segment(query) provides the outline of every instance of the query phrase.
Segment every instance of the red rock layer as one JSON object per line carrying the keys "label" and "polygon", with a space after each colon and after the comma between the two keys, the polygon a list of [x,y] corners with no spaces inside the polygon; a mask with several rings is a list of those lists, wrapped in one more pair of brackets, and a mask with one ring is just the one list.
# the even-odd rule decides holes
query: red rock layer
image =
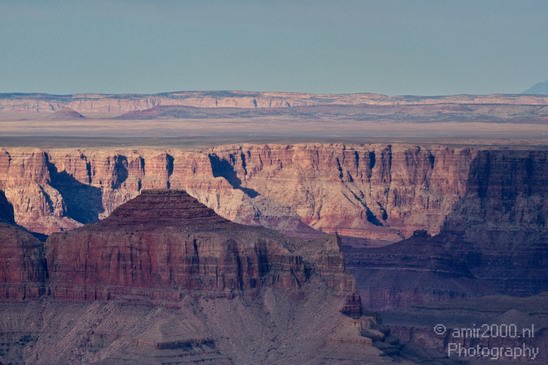
{"label": "red rock layer", "polygon": [[144,190],[140,195],[132,200],[130,204],[124,204],[117,208],[109,217],[92,228],[94,229],[108,227],[129,226],[140,229],[146,227],[150,229],[158,227],[181,227],[186,230],[191,230],[200,228],[209,230],[242,228],[241,226],[233,223],[217,215],[214,210],[207,207],[200,203],[194,198],[184,191],[168,190]]}
{"label": "red rock layer", "polygon": [[47,275],[46,263],[44,257],[44,250],[43,243],[28,233],[19,228],[9,225],[0,222],[0,300],[19,300],[37,298],[44,294]]}
{"label": "red rock layer", "polygon": [[52,234],[46,243],[51,295],[56,298],[75,300],[103,300],[121,298],[129,296],[176,300],[190,291],[230,293],[234,291],[259,289],[265,286],[297,290],[307,279],[304,260],[284,236],[263,228],[242,226],[223,219],[182,191],[144,191],[141,195],[117,209],[109,218],[95,224],[67,232]]}

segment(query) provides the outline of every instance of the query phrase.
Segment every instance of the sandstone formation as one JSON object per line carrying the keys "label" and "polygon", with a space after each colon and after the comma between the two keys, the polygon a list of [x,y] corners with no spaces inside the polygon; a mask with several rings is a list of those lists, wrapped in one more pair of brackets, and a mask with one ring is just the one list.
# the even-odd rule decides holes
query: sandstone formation
{"label": "sandstone formation", "polygon": [[145,191],[139,196],[115,210],[111,216],[95,224],[67,232],[52,235],[47,242],[47,257],[50,270],[51,292],[54,298],[106,300],[128,293],[126,289],[168,289],[173,291],[173,300],[179,300],[181,293],[189,290],[226,292],[261,288],[265,286],[298,289],[307,279],[303,259],[284,246],[284,238],[269,230],[238,225],[220,217],[183,191],[155,191]]}
{"label": "sandstone formation", "polygon": [[355,290],[353,277],[344,274],[344,264],[337,236],[309,241],[288,238],[265,228],[239,225],[222,218],[183,191],[146,190],[136,198],[116,209],[111,216],[97,223],[66,232],[53,234],[46,242],[47,259],[50,279],[48,289],[54,298],[74,300],[109,300],[135,294],[134,290],[156,298],[176,301],[189,292],[197,291],[201,294],[209,292],[230,296],[242,291],[247,292],[264,288],[299,289],[311,279],[310,274],[319,275],[333,291],[349,300],[341,309],[346,314],[359,317],[361,313],[360,299]]}
{"label": "sandstone formation", "polygon": [[184,189],[227,219],[246,224],[258,224],[287,231],[304,230],[309,226],[326,232],[391,241],[410,236],[415,230],[424,229],[436,234],[466,188],[466,180],[471,163],[478,151],[466,148],[424,147],[401,145],[314,145],[255,145],[229,146],[196,152],[179,150],[33,150],[17,149],[3,150],[0,154],[0,188],[14,208],[16,221],[31,230],[48,233],[74,227],[80,223],[88,223],[110,214],[114,208],[139,194],[140,189],[161,188]]}
{"label": "sandstone formation", "polygon": [[433,105],[481,104],[490,105],[506,104],[511,105],[548,105],[548,97],[536,95],[465,95],[426,97],[414,96],[389,96],[377,94],[321,94],[270,92],[225,91],[195,92],[182,92],[163,93],[151,95],[131,95],[87,94],[65,95],[33,94],[0,94],[0,111],[7,112],[54,112],[61,109],[69,108],[83,114],[94,113],[107,113],[120,115],[129,112],[149,109],[159,106],[180,106],[216,108],[285,108],[299,106],[338,105]]}
{"label": "sandstone formation", "polygon": [[[458,147],[394,145],[247,145],[227,146],[201,151],[169,150],[46,150],[10,149],[0,151],[0,189],[5,195],[3,202],[15,222],[34,232],[50,234],[108,217],[115,208],[140,194],[143,189],[183,189],[225,218],[240,223],[264,226],[303,236],[315,236],[316,230],[363,238],[381,245],[410,238],[392,248],[363,248],[361,242],[347,249],[349,269],[356,275],[365,306],[382,308],[435,301],[490,292],[499,292],[523,295],[547,289],[547,243],[545,223],[548,212],[546,197],[548,169],[546,152],[541,150],[485,150]],[[427,234],[413,237],[413,232],[422,230]]]}
{"label": "sandstone formation", "polygon": [[[326,236],[313,240],[291,238],[265,228],[242,226],[222,218],[183,191],[147,190],[134,199],[116,209],[109,217],[99,222],[66,232],[55,233],[46,240],[47,271],[50,277],[37,276],[32,265],[40,256],[33,251],[38,241],[29,242],[23,251],[12,250],[12,245],[0,244],[0,269],[15,271],[8,283],[2,282],[2,289],[8,293],[15,276],[21,281],[20,270],[26,269],[28,278],[42,283],[41,291],[21,297],[0,298],[0,333],[3,339],[0,362],[60,363],[142,364],[174,362],[184,364],[198,363],[237,364],[302,362],[310,364],[325,363],[357,364],[366,361],[381,364],[393,362],[372,345],[372,339],[360,333],[374,326],[374,318],[362,316],[359,296],[356,292],[353,278],[345,273],[338,236]],[[1,237],[11,239],[10,232],[0,231]],[[20,301],[7,303],[6,298]],[[7,227],[15,233],[17,228]]]}
{"label": "sandstone formation", "polygon": [[504,292],[523,295],[548,286],[548,232],[546,225],[548,214],[548,158],[546,151],[516,151],[511,154],[506,154],[495,151],[481,151],[473,162],[468,178],[466,193],[457,204],[454,212],[447,217],[440,240],[446,238],[446,247],[454,253],[466,259],[473,274],[488,281],[490,286]]}
{"label": "sandstone formation", "polygon": [[[192,362],[231,363],[284,363],[294,358],[311,363],[343,361],[382,363],[376,346],[388,354],[403,356],[404,348],[390,334],[443,351],[443,343],[432,337],[431,327],[403,323],[388,330],[361,315],[361,306],[399,313],[394,308],[489,294],[529,295],[548,289],[548,241],[546,232],[548,164],[545,150],[505,150],[434,146],[386,145],[254,145],[226,146],[200,151],[136,149],[54,150],[4,149],[0,152],[0,220],[51,235],[46,243],[47,271],[40,241],[14,227],[6,227],[9,244],[2,245],[3,291],[0,327],[6,345],[1,362],[67,363],[84,362],[123,363]],[[348,269],[355,275],[360,295],[356,294],[354,280],[345,273],[340,240],[346,245]],[[288,237],[259,226],[276,228],[304,238]],[[312,228],[344,235],[323,236]],[[245,228],[233,221],[257,226]],[[10,264],[23,269],[7,270]],[[546,338],[539,332],[538,344]],[[210,208],[198,204],[191,195]],[[40,303],[30,300],[40,295]]]}
{"label": "sandstone formation", "polygon": [[0,222],[0,300],[18,300],[33,299],[37,298],[45,293],[45,284],[47,277],[47,271],[44,253],[44,248],[43,243],[30,234],[19,228],[6,224]]}
{"label": "sandstone formation", "polygon": [[[142,189],[183,189],[225,218],[240,223],[264,226],[303,236],[313,236],[317,234],[312,228],[326,232],[364,238],[379,245],[410,238],[393,248],[365,249],[361,243],[347,249],[349,269],[356,275],[364,304],[369,307],[382,308],[435,301],[490,292],[498,292],[524,295],[546,289],[547,245],[545,222],[548,215],[546,196],[548,169],[546,152],[541,150],[485,150],[458,147],[394,145],[312,145],[247,145],[227,146],[201,151],[167,150],[46,150],[12,149],[0,151],[0,189],[5,196],[6,215],[29,230],[48,234],[69,229],[107,217],[118,206],[138,195]],[[413,232],[422,230],[428,234],[413,237]]]}

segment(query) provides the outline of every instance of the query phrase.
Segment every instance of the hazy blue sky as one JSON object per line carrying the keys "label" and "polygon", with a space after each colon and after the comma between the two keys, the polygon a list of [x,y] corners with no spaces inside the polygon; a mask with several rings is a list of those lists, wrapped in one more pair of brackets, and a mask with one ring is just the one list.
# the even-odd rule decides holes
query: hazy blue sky
{"label": "hazy blue sky", "polygon": [[131,92],[146,93],[180,90],[226,90],[230,89],[325,92],[378,92],[388,94],[434,94],[519,92],[539,81],[548,80],[548,0],[378,0],[372,1],[316,0],[218,0],[134,0],[108,1],[0,0],[0,92],[41,92],[58,93],[97,92],[116,93]]}

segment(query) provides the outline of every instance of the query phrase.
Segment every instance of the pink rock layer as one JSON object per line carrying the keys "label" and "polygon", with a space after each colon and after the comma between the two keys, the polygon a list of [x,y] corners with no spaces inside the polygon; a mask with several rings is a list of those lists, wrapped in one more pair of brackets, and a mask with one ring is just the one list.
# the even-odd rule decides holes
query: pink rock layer
{"label": "pink rock layer", "polygon": [[471,162],[477,154],[476,150],[464,148],[375,145],[253,145],[231,146],[195,152],[176,150],[163,151],[151,150],[39,150],[17,149],[0,151],[0,187],[13,207],[16,222],[31,230],[47,234],[76,227],[109,215],[116,207],[139,194],[142,189],[161,188],[184,189],[225,218],[241,223],[260,225],[286,231],[306,230],[308,226],[325,232],[390,241],[396,241],[409,236],[416,230],[425,229],[432,233],[438,233],[445,219],[465,192]]}

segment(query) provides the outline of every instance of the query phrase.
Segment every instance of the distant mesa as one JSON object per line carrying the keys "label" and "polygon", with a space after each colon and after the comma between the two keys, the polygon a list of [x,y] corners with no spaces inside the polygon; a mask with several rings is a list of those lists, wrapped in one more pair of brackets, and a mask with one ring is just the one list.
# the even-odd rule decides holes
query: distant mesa
{"label": "distant mesa", "polygon": [[548,95],[548,80],[546,81],[537,83],[528,89],[523,92],[522,93],[522,94],[543,95]]}
{"label": "distant mesa", "polygon": [[187,106],[155,106],[150,109],[130,111],[120,116],[116,119],[126,119],[130,120],[141,119],[145,120],[152,119],[167,119],[172,118],[176,119],[193,118],[207,118],[209,114],[200,108]]}
{"label": "distant mesa", "polygon": [[231,107],[205,107],[183,106],[167,105],[165,106],[155,106],[151,108],[143,110],[137,110],[128,112],[116,118],[126,120],[141,120],[164,119],[197,119],[220,118],[248,118],[262,116],[282,115],[291,114],[290,108],[253,108]]}
{"label": "distant mesa", "polygon": [[64,108],[55,112],[47,117],[47,119],[52,120],[75,120],[86,119],[86,117],[80,113],[72,109],[68,108]]}

